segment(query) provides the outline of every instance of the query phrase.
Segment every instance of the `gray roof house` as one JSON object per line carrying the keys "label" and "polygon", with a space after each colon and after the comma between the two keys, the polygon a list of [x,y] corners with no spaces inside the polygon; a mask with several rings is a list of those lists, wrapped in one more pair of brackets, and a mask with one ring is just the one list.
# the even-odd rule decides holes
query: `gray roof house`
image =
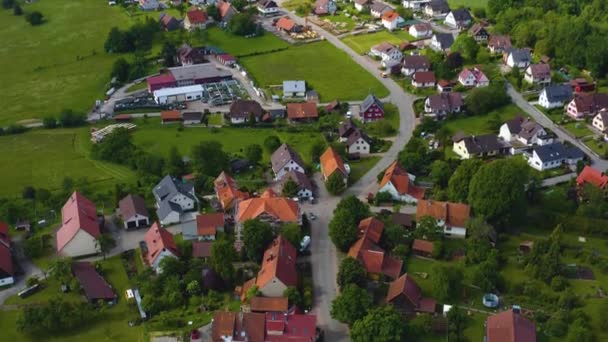
{"label": "gray roof house", "polygon": [[549,85],[544,88],[541,92],[539,96],[539,105],[545,108],[549,109],[563,106],[564,104],[568,102],[573,98],[573,94],[572,87],[568,85]]}
{"label": "gray roof house", "polygon": [[305,165],[300,155],[294,150],[288,144],[284,143],[275,151],[273,153],[271,157],[271,166],[277,180],[282,178],[288,171],[296,171],[301,173],[305,173],[304,165]]}
{"label": "gray roof house", "polygon": [[306,82],[302,80],[289,80],[287,81],[283,81],[283,96],[288,98],[293,97],[305,97],[306,93]]}
{"label": "gray roof house", "polygon": [[454,38],[452,34],[448,33],[438,33],[434,34],[431,40],[431,47],[436,50],[441,51],[445,51],[450,49],[454,42]]}
{"label": "gray roof house", "polygon": [[312,183],[308,177],[303,173],[295,171],[289,171],[284,175],[278,183],[278,186],[281,191],[289,179],[293,180],[299,187],[298,192],[298,197],[308,197],[312,196],[314,192],[314,188]]}
{"label": "gray roof house", "polygon": [[566,147],[562,142],[557,142],[555,143],[538,146],[534,146],[531,154],[528,158],[528,163],[531,167],[541,171],[561,166],[563,163],[572,165],[583,159],[585,155],[580,149],[574,146]]}
{"label": "gray roof house", "polygon": [[156,201],[157,215],[161,225],[166,225],[181,222],[184,218],[182,217],[185,212],[195,210],[198,202],[195,192],[193,184],[172,177],[167,174],[153,189],[153,194]]}
{"label": "gray roof house", "polygon": [[505,52],[504,60],[505,64],[511,67],[525,68],[530,65],[532,59],[529,49],[523,49],[511,48]]}

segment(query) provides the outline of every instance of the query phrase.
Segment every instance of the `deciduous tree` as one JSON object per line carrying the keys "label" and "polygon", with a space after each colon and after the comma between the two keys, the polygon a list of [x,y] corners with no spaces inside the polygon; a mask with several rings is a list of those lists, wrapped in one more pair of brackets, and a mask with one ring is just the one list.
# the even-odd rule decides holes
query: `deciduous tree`
{"label": "deciduous tree", "polygon": [[349,285],[352,284],[362,287],[366,286],[366,271],[360,261],[351,257],[347,257],[342,260],[340,264],[339,269],[337,276],[337,283],[340,288],[344,288]]}
{"label": "deciduous tree", "polygon": [[372,304],[372,298],[367,292],[367,290],[352,284],[346,286],[340,294],[333,300],[331,308],[331,317],[343,323],[352,324],[365,316]]}
{"label": "deciduous tree", "polygon": [[259,262],[262,258],[265,250],[273,238],[273,232],[272,228],[269,224],[258,219],[244,221],[243,230],[243,240],[245,247],[247,256],[249,260],[255,261]]}
{"label": "deciduous tree", "polygon": [[400,314],[391,306],[385,306],[373,309],[369,311],[367,315],[353,324],[351,331],[351,339],[355,342],[366,342],[370,341],[383,342],[388,342],[401,341],[405,333],[405,323],[404,325]]}

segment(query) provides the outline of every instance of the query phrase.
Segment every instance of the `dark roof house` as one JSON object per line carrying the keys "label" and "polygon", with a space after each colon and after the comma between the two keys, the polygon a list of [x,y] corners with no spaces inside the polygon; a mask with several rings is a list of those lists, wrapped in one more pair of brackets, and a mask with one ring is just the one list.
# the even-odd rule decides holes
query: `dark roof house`
{"label": "dark roof house", "polygon": [[72,271],[74,275],[78,280],[84,292],[86,297],[89,302],[94,302],[98,300],[114,301],[117,297],[113,289],[97,271],[91,263],[86,261],[84,262],[74,262],[72,265]]}
{"label": "dark roof house", "polygon": [[231,119],[236,119],[247,120],[253,114],[256,118],[259,121],[263,113],[263,109],[261,105],[257,101],[253,100],[246,100],[236,99],[231,105],[229,111],[229,115]]}

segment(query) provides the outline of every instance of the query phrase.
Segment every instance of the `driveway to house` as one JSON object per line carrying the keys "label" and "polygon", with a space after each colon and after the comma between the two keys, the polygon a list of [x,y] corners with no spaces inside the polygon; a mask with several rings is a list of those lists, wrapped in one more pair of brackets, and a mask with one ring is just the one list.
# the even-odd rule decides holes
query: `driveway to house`
{"label": "driveway to house", "polygon": [[26,279],[33,276],[42,277],[43,275],[42,271],[35,266],[24,254],[22,247],[22,238],[20,237],[13,240],[14,254],[21,269],[24,274],[16,276],[16,280],[12,287],[0,290],[0,306],[2,306],[5,300],[10,297],[17,294],[21,290],[26,287],[25,286]]}
{"label": "driveway to house", "polygon": [[532,105],[518,92],[507,81],[506,86],[508,95],[509,95],[514,103],[528,114],[537,122],[544,127],[549,129],[555,133],[560,140],[567,141],[585,152],[589,157],[596,168],[602,171],[608,169],[608,161],[601,159],[585,145],[577,139],[566,133],[563,128],[553,122],[543,113]]}
{"label": "driveway to house", "polygon": [[[314,205],[304,204],[301,209],[305,212],[313,212],[318,218],[311,222],[311,259],[314,288],[314,300],[313,311],[317,316],[317,325],[324,330],[327,341],[349,341],[347,326],[332,319],[330,313],[331,303],[337,294],[336,276],[338,269],[338,252],[328,236],[328,224],[338,203],[341,198],[332,196],[327,193],[320,175],[316,173],[315,180],[319,188],[317,196],[318,203]],[[390,93],[388,100],[398,108],[400,115],[400,124],[398,133],[391,147],[383,156],[373,168],[347,190],[341,197],[352,195],[357,196],[365,195],[376,186],[376,175],[386,169],[395,159],[410,138],[415,127],[415,115],[413,111],[413,103],[416,97],[404,91],[396,82],[389,78],[382,78],[375,62],[357,53],[336,37],[320,27],[288,11],[287,15],[300,25],[308,25],[327,41],[345,53],[364,69],[370,73],[388,89]]]}
{"label": "driveway to house", "polygon": [[572,172],[570,173],[550,178],[544,179],[541,182],[541,186],[544,187],[549,187],[563,183],[567,183],[568,182],[572,179],[577,177],[577,173],[576,172]]}

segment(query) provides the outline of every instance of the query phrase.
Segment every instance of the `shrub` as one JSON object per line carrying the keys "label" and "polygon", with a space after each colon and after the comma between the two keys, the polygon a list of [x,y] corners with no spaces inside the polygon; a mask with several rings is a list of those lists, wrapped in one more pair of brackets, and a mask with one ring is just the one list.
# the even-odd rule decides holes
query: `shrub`
{"label": "shrub", "polygon": [[30,13],[28,13],[25,18],[27,19],[25,20],[33,26],[37,26],[42,24],[44,19],[42,14],[40,12],[36,11]]}

